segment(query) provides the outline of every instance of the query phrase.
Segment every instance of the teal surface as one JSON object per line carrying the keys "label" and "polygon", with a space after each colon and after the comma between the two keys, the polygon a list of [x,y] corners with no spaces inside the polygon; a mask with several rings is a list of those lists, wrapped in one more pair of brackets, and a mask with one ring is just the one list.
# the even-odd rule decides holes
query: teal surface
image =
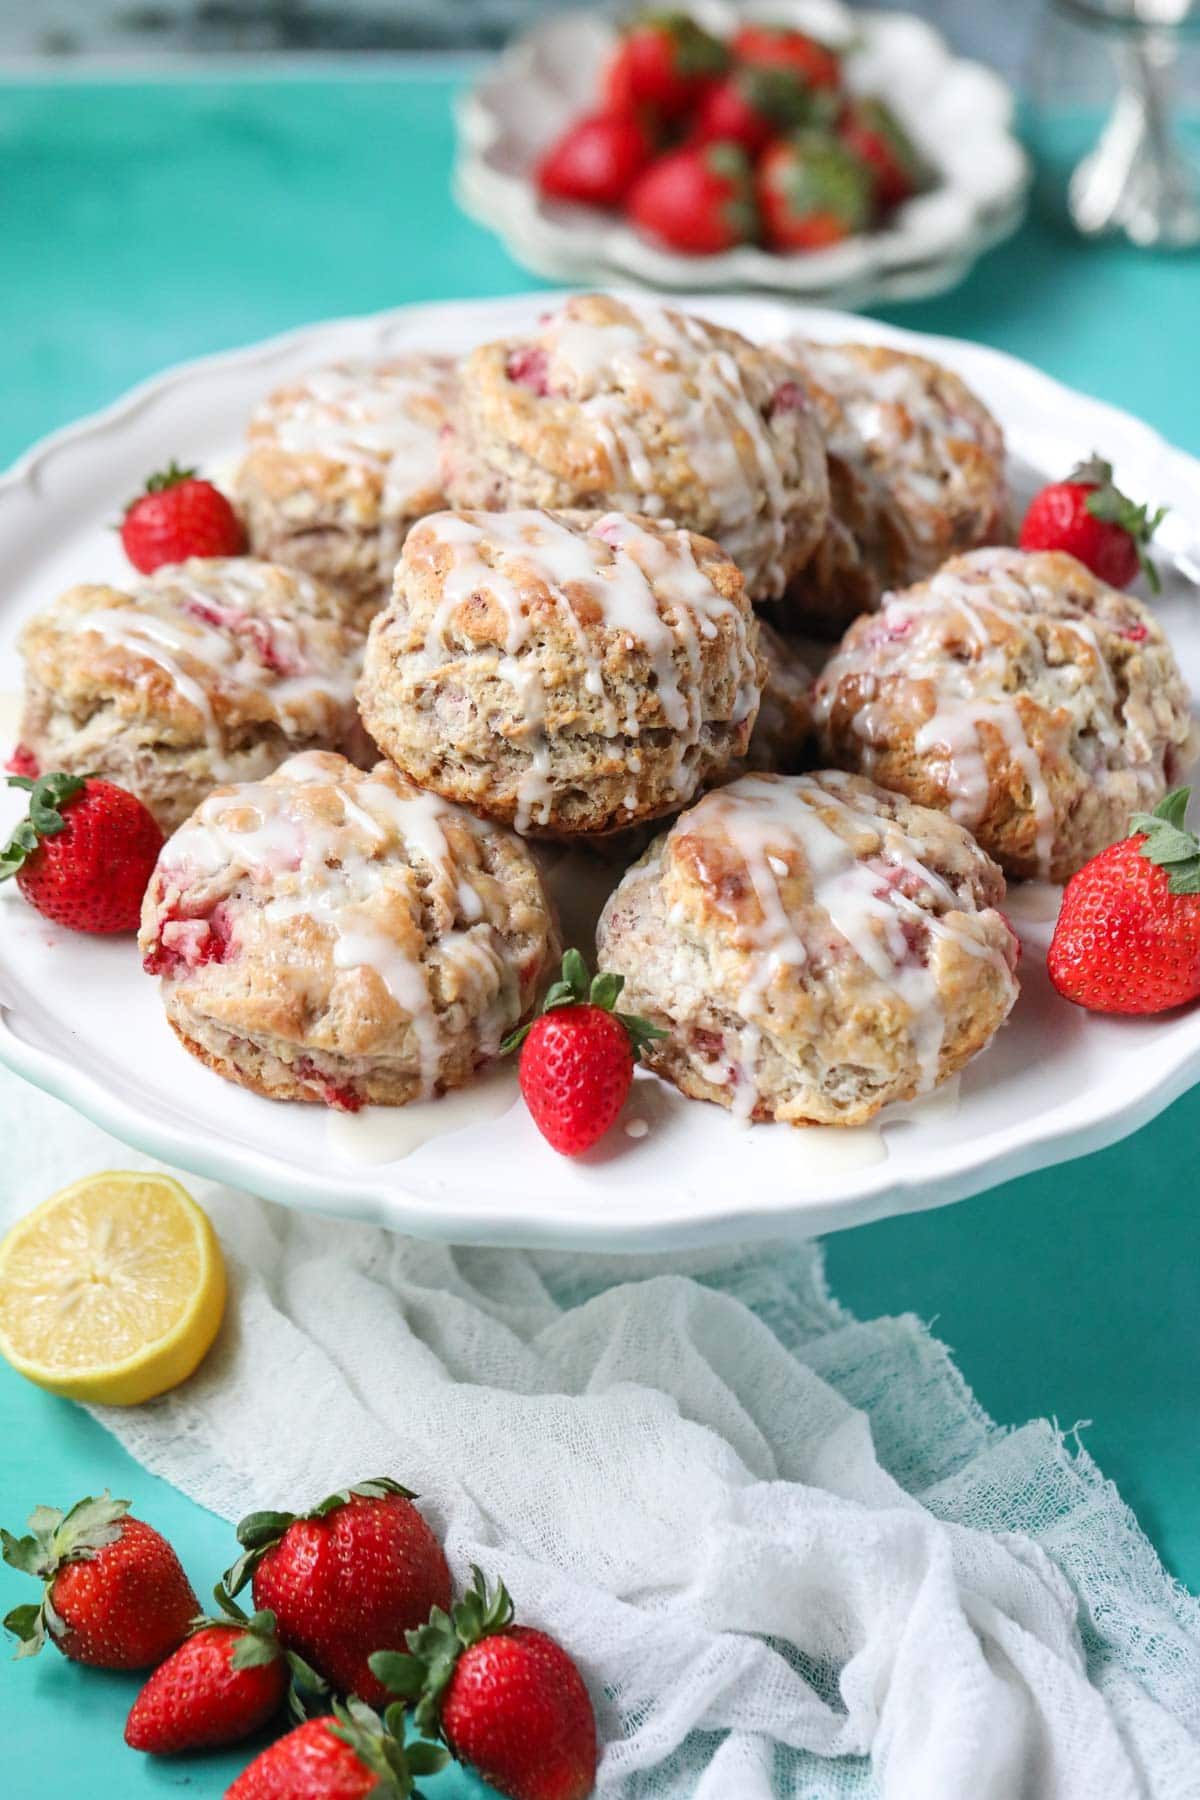
{"label": "teal surface", "polygon": [[[420,300],[515,292],[536,285],[490,238],[457,214],[449,198],[452,76],[2,86],[0,97],[0,460],[170,363],[320,318]],[[1083,1438],[1179,1577],[1200,1588],[1196,1362],[1200,1347],[1196,1156],[1200,1093],[1193,1093],[1125,1145],[938,1212],[879,1223],[829,1240],[833,1291],[857,1313],[911,1310],[935,1323],[983,1405],[1003,1422],[1041,1415],[1090,1423]],[[1197,399],[1200,261],[1149,259],[1117,246],[1084,247],[1039,216],[948,297],[887,312],[896,323],[988,341],[1143,416],[1185,447],[1200,453]],[[201,1798],[220,1794],[244,1755],[156,1765],[124,1749],[119,1732],[134,1682],[79,1672],[53,1654],[0,1673],[7,1798],[131,1800],[180,1787]],[[14,1528],[37,1501],[62,1503],[108,1484],[172,1537],[201,1593],[229,1559],[229,1528],[140,1470],[86,1414],[29,1388],[4,1369],[0,1374],[0,1521]],[[428,1784],[432,1800],[487,1792],[469,1778],[450,1774]],[[23,1583],[0,1570],[0,1610],[16,1603]]]}

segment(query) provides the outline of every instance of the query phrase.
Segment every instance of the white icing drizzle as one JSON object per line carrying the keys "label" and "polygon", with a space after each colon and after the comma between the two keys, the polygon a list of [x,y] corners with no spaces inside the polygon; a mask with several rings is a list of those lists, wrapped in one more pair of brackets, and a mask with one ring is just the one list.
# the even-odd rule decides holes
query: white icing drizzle
{"label": "white icing drizzle", "polygon": [[[739,1003],[746,1020],[735,1061],[734,1114],[746,1119],[753,1110],[762,1029],[751,1020],[780,968],[802,968],[810,955],[779,884],[791,871],[806,867],[811,885],[811,906],[822,909],[855,955],[902,1000],[908,1011],[920,1092],[928,1092],[937,1080],[946,1019],[933,969],[913,951],[904,927],[918,924],[932,936],[946,938],[967,954],[1005,966],[1001,954],[972,934],[967,923],[970,905],[922,861],[921,846],[895,821],[860,804],[847,776],[826,772],[820,776],[770,779],[753,774],[707,796],[686,816],[689,835],[719,833],[733,846],[751,881],[762,917],[758,925],[735,924],[732,935],[751,951],[750,970]],[[927,910],[889,878],[891,871],[926,890],[950,918]],[[851,840],[865,829],[879,836],[880,847],[864,860],[855,854]],[[834,829],[821,812],[844,820],[847,836]]]}
{"label": "white icing drizzle", "polygon": [[[1124,743],[1115,687],[1094,621],[1062,610],[1060,600],[1030,578],[1020,552],[1003,548],[979,550],[943,569],[920,587],[889,597],[862,640],[841,649],[828,664],[817,690],[814,709],[819,722],[827,723],[841,680],[857,675],[868,692],[881,679],[929,683],[934,707],[914,736],[914,749],[941,767],[951,815],[969,828],[977,827],[987,808],[990,784],[981,725],[998,732],[1027,785],[1036,825],[1036,853],[1039,875],[1049,876],[1056,832],[1055,810],[1038,753],[1031,745],[1012,689],[1013,655],[999,639],[1015,634],[1031,670],[1026,682],[1031,693],[1048,684],[1052,707],[1067,707],[1079,729],[1087,725],[1106,754],[1120,751]],[[1051,664],[1031,618],[1041,601],[1056,627],[1078,638],[1082,654],[1077,661]],[[852,723],[863,744],[861,765],[868,774],[873,766],[873,745],[885,740],[886,722],[869,698]],[[954,635],[965,635],[974,647],[969,658],[949,654],[946,644]],[[1123,757],[1142,785],[1154,786],[1155,770]],[[1109,771],[1098,765],[1093,776],[1102,785]]]}
{"label": "white icing drizzle", "polygon": [[[215,778],[226,779],[235,772],[226,752],[225,732],[213,703],[218,692],[233,701],[252,693],[268,703],[270,715],[283,729],[303,735],[329,729],[329,710],[350,708],[362,649],[330,655],[303,634],[295,620],[261,608],[261,602],[279,580],[272,565],[241,559],[185,563],[128,585],[128,603],[77,614],[62,612],[54,616],[59,629],[95,636],[155,666],[167,676],[180,698],[199,715]],[[316,586],[296,574],[297,596],[315,604]]]}
{"label": "white icing drizzle", "polygon": [[[232,882],[244,877],[272,892],[261,910],[271,921],[306,916],[334,936],[332,956],[337,969],[373,968],[400,1011],[410,1019],[418,1051],[422,1099],[433,1094],[443,1054],[442,1022],[430,991],[431,959],[454,965],[465,983],[468,1010],[479,1023],[484,1054],[493,1054],[513,1017],[513,975],[484,916],[480,895],[457,869],[444,826],[451,818],[473,830],[484,830],[459,808],[427,791],[400,792],[382,776],[359,777],[351,787],[338,782],[321,753],[304,753],[285,762],[271,779],[210,796],[164,850],[160,866],[183,885],[220,874]],[[381,889],[380,870],[399,853],[427,878],[425,905],[439,904],[463,923],[441,933],[422,956],[408,947],[415,940],[425,943],[416,894],[410,895],[411,927],[402,938],[379,905],[381,897],[393,906],[400,888]],[[335,822],[313,820],[297,793],[315,782],[337,789],[342,816]]]}
{"label": "white icing drizzle", "polygon": [[298,393],[288,388],[267,398],[252,417],[252,435],[265,434],[282,450],[296,455],[314,454],[342,464],[350,471],[376,472],[383,476],[383,509],[392,515],[408,513],[415,499],[438,487],[438,439],[442,415],[455,377],[452,359],[429,356],[388,363],[353,362],[316,370],[298,384]]}
{"label": "white icing drizzle", "polygon": [[[685,532],[661,536],[617,512],[598,517],[584,530],[570,528],[541,511],[442,513],[422,521],[421,553],[447,546],[453,554],[443,577],[440,603],[426,635],[425,655],[435,667],[453,650],[453,619],[456,609],[476,593],[488,592],[504,611],[506,630],[497,672],[515,689],[517,714],[529,729],[529,761],[519,783],[517,829],[522,832],[550,817],[550,755],[546,732],[547,697],[543,677],[533,657],[522,657],[529,644],[533,579],[543,588],[572,632],[588,691],[604,701],[606,735],[638,737],[640,729],[635,710],[621,716],[605,687],[604,637],[623,635],[629,648],[640,644],[651,661],[663,717],[673,732],[677,769],[700,736],[704,722],[699,693],[700,639],[713,639],[724,624],[731,625],[740,682],[733,717],[735,724],[751,716],[758,706],[757,666],[744,611],[719,592],[697,564]],[[567,587],[579,588],[601,614],[600,626],[585,632]],[[675,659],[682,649],[688,673],[682,678]]]}
{"label": "white icing drizzle", "polygon": [[569,303],[542,328],[552,372],[573,395],[607,453],[620,486],[612,497],[617,507],[653,514],[663,511],[656,472],[641,431],[645,395],[677,433],[694,474],[708,494],[718,519],[712,533],[751,579],[782,592],[786,538],[787,495],[780,465],[761,415],[748,398],[737,358],[720,346],[703,323],[647,304],[632,308],[636,319],[602,323],[585,320]]}

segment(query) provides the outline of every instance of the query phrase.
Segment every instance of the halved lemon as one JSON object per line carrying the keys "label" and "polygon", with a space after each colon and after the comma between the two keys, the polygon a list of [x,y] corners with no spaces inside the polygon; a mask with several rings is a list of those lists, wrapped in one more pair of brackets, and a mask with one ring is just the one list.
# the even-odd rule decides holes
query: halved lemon
{"label": "halved lemon", "polygon": [[208,1351],[220,1325],[227,1286],[220,1247],[208,1217],[176,1180],[159,1173],[109,1171],[85,1178],[50,1197],[15,1225],[0,1243],[0,1352],[27,1379],[57,1394],[97,1404],[134,1405],[162,1393],[188,1378]]}

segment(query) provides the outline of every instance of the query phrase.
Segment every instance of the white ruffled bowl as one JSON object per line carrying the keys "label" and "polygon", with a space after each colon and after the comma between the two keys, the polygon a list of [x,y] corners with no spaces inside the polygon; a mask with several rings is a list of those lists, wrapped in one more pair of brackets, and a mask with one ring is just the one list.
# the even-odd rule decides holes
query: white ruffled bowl
{"label": "white ruffled bowl", "polygon": [[696,0],[689,10],[711,30],[726,36],[740,19],[757,16],[803,29],[846,51],[846,81],[852,91],[880,94],[895,111],[935,173],[935,186],[896,209],[886,226],[817,252],[780,255],[749,246],[710,256],[684,256],[653,245],[617,215],[541,199],[532,176],[539,155],[573,118],[594,105],[600,69],[614,42],[615,26],[600,14],[583,12],[552,17],[513,44],[460,105],[456,195],[465,211],[498,234],[517,261],[542,276],[575,282],[634,281],[656,288],[781,291],[824,303],[855,306],[934,293],[956,284],[982,252],[1011,233],[1021,221],[1029,178],[1028,160],[1012,129],[1013,97],[1005,82],[983,66],[954,57],[937,31],[911,15],[852,10],[835,0],[764,0],[736,7],[721,0]]}

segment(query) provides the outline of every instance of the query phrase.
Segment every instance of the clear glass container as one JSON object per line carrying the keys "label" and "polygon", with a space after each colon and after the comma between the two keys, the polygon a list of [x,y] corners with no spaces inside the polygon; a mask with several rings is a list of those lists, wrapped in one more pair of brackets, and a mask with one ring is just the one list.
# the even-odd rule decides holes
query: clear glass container
{"label": "clear glass container", "polygon": [[1182,250],[1200,244],[1200,0],[1048,0],[1032,49],[1027,87],[1032,105],[1031,134],[1041,170],[1043,195],[1078,231],[1090,236],[1119,232],[1139,246]]}

